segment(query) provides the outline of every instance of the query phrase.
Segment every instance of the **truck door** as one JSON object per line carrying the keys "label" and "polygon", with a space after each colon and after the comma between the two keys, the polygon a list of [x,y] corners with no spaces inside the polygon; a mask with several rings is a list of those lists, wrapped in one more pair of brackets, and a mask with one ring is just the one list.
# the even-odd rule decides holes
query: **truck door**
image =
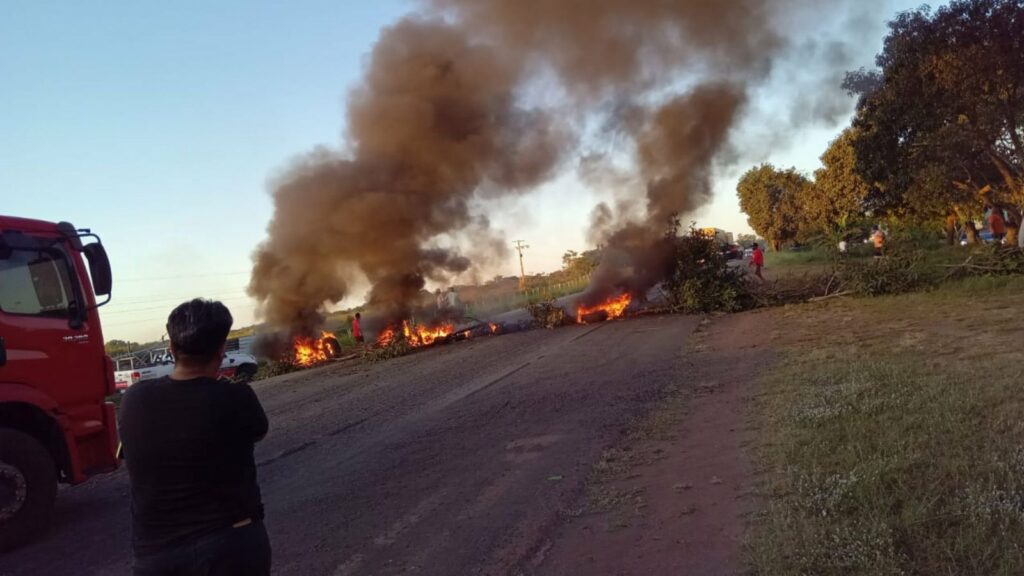
{"label": "truck door", "polygon": [[80,320],[85,305],[75,284],[77,280],[70,257],[61,245],[41,242],[38,247],[14,247],[0,252],[0,334],[5,339],[6,364],[0,367],[0,382],[28,385],[56,401],[70,418],[76,433],[88,434],[94,422],[102,423],[101,404],[106,376],[103,342],[94,342],[89,322]]}

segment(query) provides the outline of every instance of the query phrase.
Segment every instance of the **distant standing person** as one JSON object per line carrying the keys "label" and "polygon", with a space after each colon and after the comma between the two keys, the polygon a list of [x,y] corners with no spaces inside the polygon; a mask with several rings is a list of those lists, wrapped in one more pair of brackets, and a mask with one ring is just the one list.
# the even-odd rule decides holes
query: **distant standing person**
{"label": "distant standing person", "polygon": [[846,254],[848,251],[848,246],[846,238],[842,238],[838,243],[838,250],[840,254]]}
{"label": "distant standing person", "polygon": [[446,305],[450,310],[455,311],[459,310],[460,306],[460,303],[458,295],[454,287],[450,287],[446,299]]}
{"label": "distant standing person", "polygon": [[270,575],[271,547],[263,521],[264,514],[253,453],[254,445],[268,432],[268,418],[250,385],[216,379],[233,319],[221,302],[197,299],[181,304],[171,312],[166,327],[176,364],[170,376],[135,384],[125,393],[119,412],[119,428],[130,481],[132,525],[133,573],[137,576],[237,575],[260,576]]}
{"label": "distant standing person", "polygon": [[364,343],[364,339],[361,328],[361,315],[358,311],[354,317],[352,323],[352,333],[354,341],[358,343]]}
{"label": "distant standing person", "polygon": [[435,292],[436,302],[436,307],[438,313],[442,312],[445,307],[446,298],[439,287]]}
{"label": "distant standing person", "polygon": [[877,258],[883,257],[884,253],[886,241],[886,236],[883,230],[879,227],[875,225],[871,238],[874,248],[874,256]]}
{"label": "distant standing person", "polygon": [[994,206],[992,206],[988,219],[989,228],[993,238],[993,242],[996,243],[1001,244],[1006,235],[1006,225],[1005,220],[1000,210]]}
{"label": "distant standing person", "polygon": [[766,281],[762,274],[762,269],[764,265],[764,254],[758,243],[753,243],[753,249],[750,263],[747,265],[754,267],[756,276],[763,282]]}

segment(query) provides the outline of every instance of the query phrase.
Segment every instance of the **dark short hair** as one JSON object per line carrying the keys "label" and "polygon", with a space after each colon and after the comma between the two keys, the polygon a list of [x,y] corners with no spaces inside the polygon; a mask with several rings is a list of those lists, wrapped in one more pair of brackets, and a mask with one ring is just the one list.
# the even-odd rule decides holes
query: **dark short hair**
{"label": "dark short hair", "polygon": [[356,312],[355,314],[355,318],[361,318],[361,316],[359,312]]}
{"label": "dark short hair", "polygon": [[168,336],[177,354],[187,357],[186,362],[208,362],[215,358],[226,339],[234,319],[225,305],[218,301],[197,298],[177,306],[169,315],[166,327]]}
{"label": "dark short hair", "polygon": [[754,242],[752,246],[755,248],[759,247],[758,243]]}

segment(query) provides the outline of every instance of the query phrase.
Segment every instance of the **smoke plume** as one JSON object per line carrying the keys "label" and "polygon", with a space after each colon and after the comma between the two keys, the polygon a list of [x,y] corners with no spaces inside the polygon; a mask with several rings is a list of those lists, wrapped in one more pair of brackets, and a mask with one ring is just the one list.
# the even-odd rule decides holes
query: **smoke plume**
{"label": "smoke plume", "polygon": [[518,107],[514,93],[519,80],[519,63],[502,55],[495,47],[472,42],[461,29],[435,20],[408,18],[385,30],[374,49],[364,83],[350,94],[348,109],[348,139],[351,155],[319,149],[296,161],[273,186],[274,216],[268,228],[268,239],[256,250],[249,291],[261,304],[261,311],[268,323],[304,334],[315,330],[323,304],[341,301],[363,275],[370,283],[369,305],[397,318],[407,315],[426,279],[443,280],[468,269],[471,263],[454,248],[440,245],[446,234],[475,230],[469,202],[484,181],[507,193],[530,189],[549,176],[565,151],[567,134],[547,112]]}
{"label": "smoke plume", "polygon": [[[664,275],[663,230],[672,216],[692,212],[710,199],[713,161],[727,150],[730,131],[741,115],[752,88],[769,75],[774,57],[786,44],[771,15],[780,11],[802,9],[810,0],[422,0],[422,10],[385,30],[375,45],[362,82],[348,97],[346,151],[316,150],[299,159],[273,183],[274,216],[266,240],[256,251],[249,293],[259,301],[261,313],[269,323],[298,333],[313,330],[325,305],[341,301],[364,277],[371,285],[367,303],[389,319],[408,316],[427,281],[445,281],[473,266],[454,238],[475,247],[474,257],[497,239],[473,208],[481,198],[528,191],[549,179],[574,155],[584,159],[586,173],[622,174],[612,163],[629,156],[625,179],[640,183],[638,193],[619,193],[613,205],[598,205],[591,237],[607,245],[605,261],[595,279],[591,296],[617,289],[644,290]],[[594,151],[592,143],[607,136],[626,143],[625,150]],[[553,88],[561,96],[555,105],[534,96],[539,88]]]}

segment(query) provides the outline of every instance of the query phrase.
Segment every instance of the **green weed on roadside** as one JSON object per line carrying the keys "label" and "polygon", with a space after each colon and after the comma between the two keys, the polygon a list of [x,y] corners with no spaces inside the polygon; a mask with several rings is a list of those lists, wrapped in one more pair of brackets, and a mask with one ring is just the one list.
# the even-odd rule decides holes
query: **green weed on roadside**
{"label": "green weed on roadside", "polygon": [[761,446],[766,504],[755,518],[747,552],[753,574],[1024,574],[1024,430],[1024,409],[1013,367],[992,365],[980,370],[933,371],[915,352],[907,351],[878,356],[827,361],[837,351],[820,349],[812,354],[792,352],[768,378],[757,408],[768,435]]}

